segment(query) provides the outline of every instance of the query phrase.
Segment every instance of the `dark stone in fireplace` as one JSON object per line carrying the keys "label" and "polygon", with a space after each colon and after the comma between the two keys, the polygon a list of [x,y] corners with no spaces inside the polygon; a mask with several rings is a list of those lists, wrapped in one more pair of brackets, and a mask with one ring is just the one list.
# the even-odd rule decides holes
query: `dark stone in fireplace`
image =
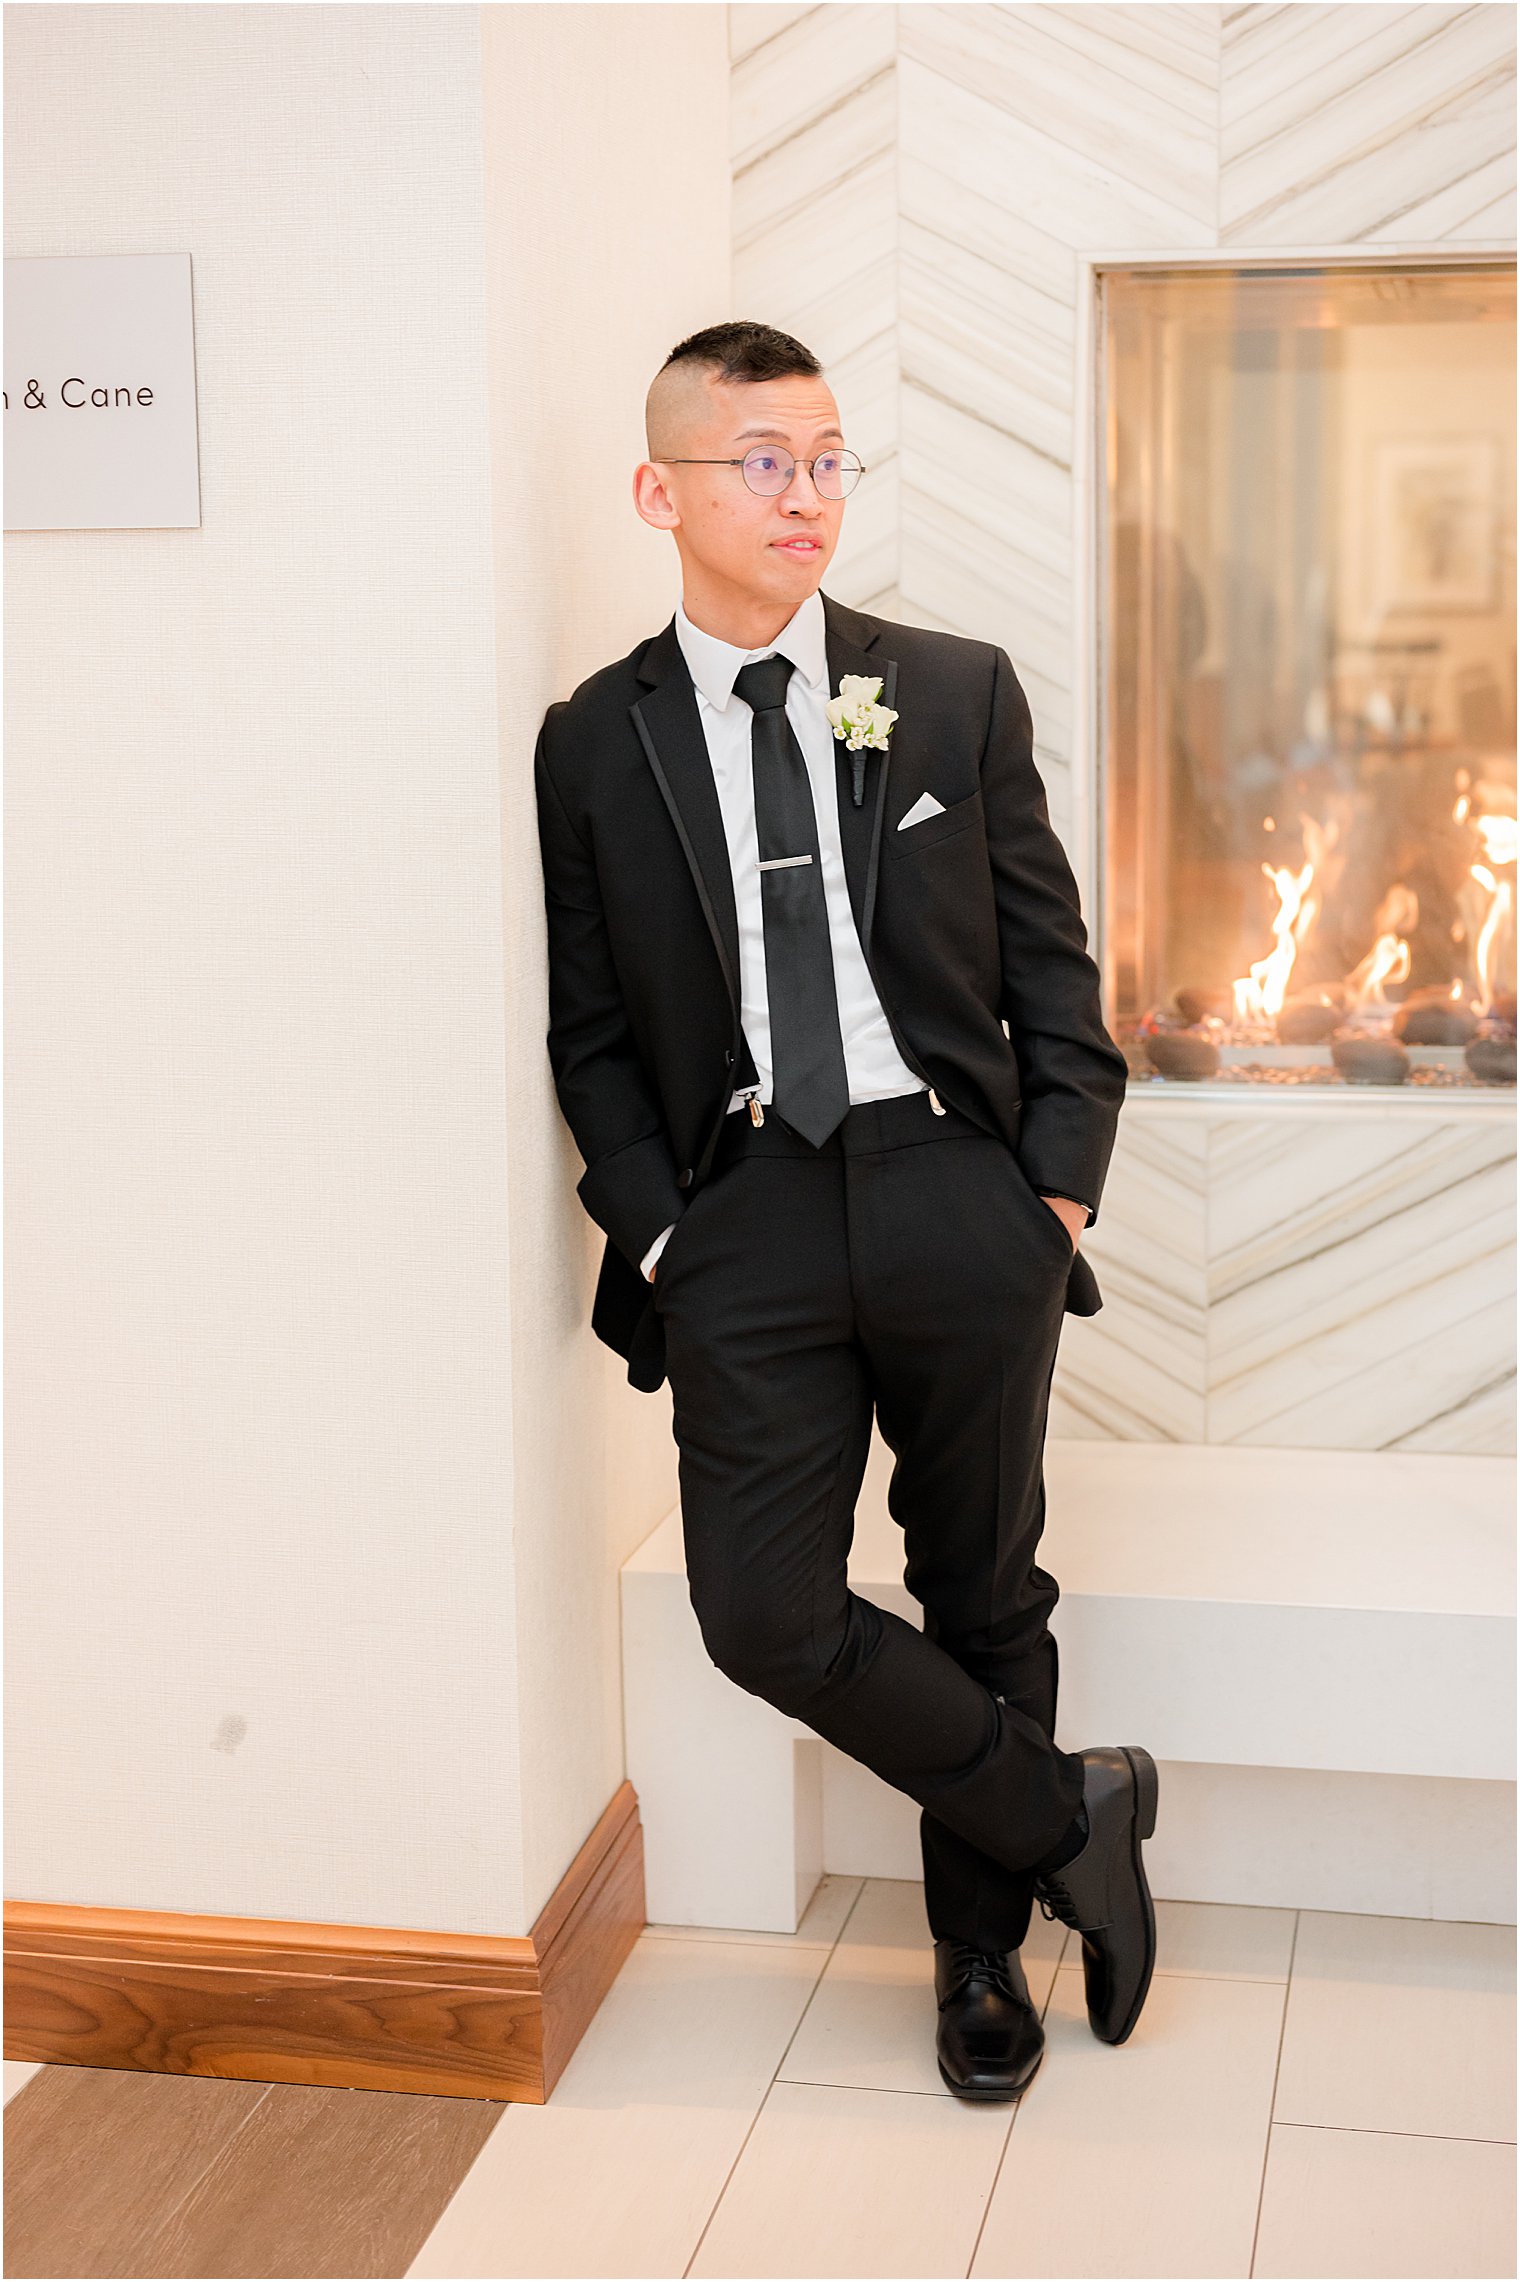
{"label": "dark stone in fireplace", "polygon": [[1473,1075],[1485,1083],[1514,1085],[1516,1081],[1516,1036],[1513,1027],[1486,1021],[1480,1027],[1479,1035],[1467,1046],[1464,1059]]}
{"label": "dark stone in fireplace", "polygon": [[1331,1038],[1332,1062],[1350,1084],[1396,1084],[1406,1081],[1411,1067],[1409,1056],[1395,1039],[1383,1033],[1344,1031]]}
{"label": "dark stone in fireplace", "polygon": [[1165,1077],[1195,1080],[1213,1076],[1219,1065],[1219,1050],[1211,1039],[1196,1031],[1180,1028],[1146,1034],[1144,1038],[1145,1054],[1154,1067]]}
{"label": "dark stone in fireplace", "polygon": [[1444,990],[1415,994],[1401,1005],[1393,1020],[1394,1033],[1407,1045],[1465,1045],[1475,1036],[1478,1020],[1469,1007],[1452,1000]]}
{"label": "dark stone in fireplace", "polygon": [[1173,1002],[1183,1024],[1192,1025],[1210,1015],[1228,1019],[1233,1009],[1233,993],[1229,987],[1184,986],[1174,993]]}
{"label": "dark stone in fireplace", "polygon": [[1341,1010],[1334,1004],[1311,998],[1285,1001],[1276,1019],[1275,1032],[1278,1043],[1286,1045],[1319,1043],[1328,1038],[1341,1020]]}

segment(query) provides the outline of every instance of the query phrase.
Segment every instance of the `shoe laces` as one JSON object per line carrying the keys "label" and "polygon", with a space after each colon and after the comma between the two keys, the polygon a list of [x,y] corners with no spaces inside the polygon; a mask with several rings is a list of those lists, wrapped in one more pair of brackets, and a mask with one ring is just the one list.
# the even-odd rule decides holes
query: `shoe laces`
{"label": "shoe laces", "polygon": [[990,1981],[1000,1993],[1012,2001],[1018,2001],[1018,1993],[1012,1982],[1006,1952],[981,1949],[969,1942],[955,1941],[952,1954],[952,1994],[975,1974]]}
{"label": "shoe laces", "polygon": [[1036,1885],[1036,1898],[1043,1916],[1051,1922],[1060,1921],[1075,1928],[1077,1922],[1076,1907],[1069,1888],[1056,1871],[1039,1878]]}

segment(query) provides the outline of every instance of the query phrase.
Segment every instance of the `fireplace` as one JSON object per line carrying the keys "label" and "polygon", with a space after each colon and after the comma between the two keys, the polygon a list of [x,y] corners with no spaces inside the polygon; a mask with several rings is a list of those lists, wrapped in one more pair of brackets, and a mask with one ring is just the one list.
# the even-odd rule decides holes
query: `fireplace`
{"label": "fireplace", "polygon": [[1102,289],[1100,949],[1109,1020],[1139,1086],[1488,1088],[1515,1084],[1514,268],[1477,259],[1450,263],[1108,268]]}

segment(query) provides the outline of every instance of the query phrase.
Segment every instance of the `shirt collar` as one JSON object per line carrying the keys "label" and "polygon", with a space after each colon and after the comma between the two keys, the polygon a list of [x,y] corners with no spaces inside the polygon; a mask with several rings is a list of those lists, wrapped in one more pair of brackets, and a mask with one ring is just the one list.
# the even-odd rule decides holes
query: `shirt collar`
{"label": "shirt collar", "polygon": [[787,657],[814,690],[826,690],[827,678],[826,626],[821,592],[817,589],[801,603],[792,618],[767,647],[744,650],[696,628],[685,612],[684,599],[676,606],[675,621],[677,637],[695,688],[720,712],[728,706],[737,674],[745,663],[778,653]]}

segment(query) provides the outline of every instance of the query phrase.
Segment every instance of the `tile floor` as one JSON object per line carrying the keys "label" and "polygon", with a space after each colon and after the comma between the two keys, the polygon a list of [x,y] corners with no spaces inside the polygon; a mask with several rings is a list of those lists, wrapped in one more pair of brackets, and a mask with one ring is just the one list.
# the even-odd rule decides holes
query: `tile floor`
{"label": "tile floor", "polygon": [[[546,2107],[505,2106],[406,2272],[417,2277],[1342,2277],[1514,2276],[1514,1929],[1477,1924],[1158,1902],[1159,1967],[1138,2028],[1122,2048],[1102,2046],[1087,2029],[1078,1938],[1036,1914],[1023,1958],[1048,2034],[1043,2067],[1017,2106],[964,2106],[945,2090],[933,2063],[932,1955],[916,1883],[827,1879],[794,1937],[648,1927]],[[386,2191],[364,2133],[398,2118],[393,2096],[276,2090],[287,2130],[346,2127],[358,2200]],[[357,2272],[325,2203],[305,2213],[306,2273]],[[239,2248],[173,2273],[269,2275],[293,2270],[243,2226]],[[121,2079],[147,2123],[186,2091],[185,2079]],[[164,2272],[120,2240],[77,2273]],[[243,2196],[269,2193],[269,2163],[239,2172]],[[280,2201],[301,2200],[287,2153]],[[7,2098],[35,2072],[7,2063]],[[372,2245],[363,2273],[396,2273]]]}
{"label": "tile floor", "polygon": [[1038,2076],[1016,2106],[967,2107],[946,2092],[933,2063],[932,1954],[916,1883],[827,1879],[794,1937],[649,1927],[547,2106],[508,2108],[409,2270],[416,2277],[1380,2277],[1514,2276],[1514,1930],[1486,1925],[1158,1902],[1158,1969],[1139,2025],[1124,2047],[1102,2046],[1087,2028],[1078,1938],[1036,1914],[1023,1954],[1032,1994],[1044,2011],[1048,2051]]}

